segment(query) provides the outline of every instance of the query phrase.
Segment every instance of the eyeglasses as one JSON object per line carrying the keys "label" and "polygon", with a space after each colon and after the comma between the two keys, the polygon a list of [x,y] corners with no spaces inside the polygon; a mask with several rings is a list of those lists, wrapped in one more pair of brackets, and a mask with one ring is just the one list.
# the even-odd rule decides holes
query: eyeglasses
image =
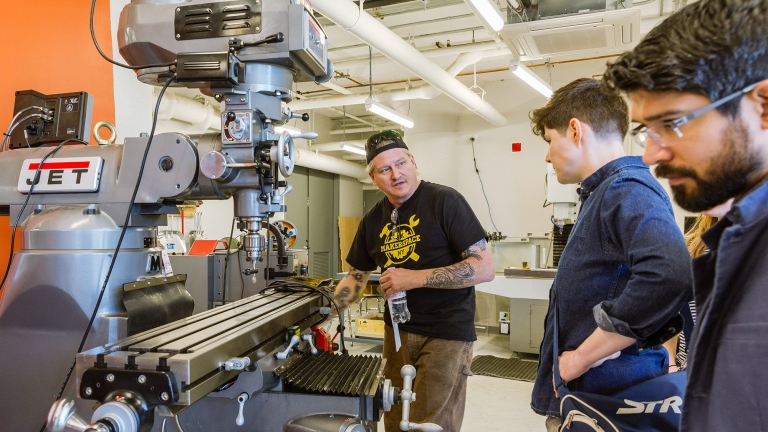
{"label": "eyeglasses", "polygon": [[381,132],[370,137],[369,138],[366,143],[366,152],[373,150],[381,143],[387,141],[403,142],[401,135],[397,132],[393,130],[385,130]]}
{"label": "eyeglasses", "polygon": [[393,225],[392,234],[393,232],[393,237],[394,239],[398,239],[399,231],[399,220],[398,209],[396,208],[395,207],[391,213],[391,221]]}
{"label": "eyeglasses", "polygon": [[678,142],[683,138],[683,133],[679,130],[680,126],[728,102],[753,90],[760,83],[755,83],[720,99],[688,115],[675,119],[662,122],[648,127],[641,125],[631,131],[630,133],[635,143],[645,148],[648,138],[649,138],[662,147],[667,147],[673,145]]}

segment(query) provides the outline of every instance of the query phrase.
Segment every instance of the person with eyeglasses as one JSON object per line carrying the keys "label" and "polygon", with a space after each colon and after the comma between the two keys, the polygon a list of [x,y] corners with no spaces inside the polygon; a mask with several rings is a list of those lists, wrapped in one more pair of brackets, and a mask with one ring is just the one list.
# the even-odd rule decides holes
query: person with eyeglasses
{"label": "person with eyeglasses", "polygon": [[[682,232],[676,224],[669,197],[639,157],[625,155],[623,141],[629,129],[628,105],[617,92],[603,88],[599,80],[581,78],[557,89],[544,107],[531,112],[532,131],[549,143],[546,161],[553,165],[559,182],[563,184],[580,183],[581,209],[560,260],[552,288],[557,294],[560,374],[570,390],[609,395],[638,383],[668,373],[668,353],[660,346],[683,328],[682,318],[678,312],[691,292],[690,262]],[[546,416],[545,424],[548,431],[558,431],[561,425],[559,396],[553,386],[554,304],[550,304],[546,319],[537,375],[532,394],[531,408],[537,413]]]}
{"label": "person with eyeglasses", "polygon": [[[474,323],[475,309],[475,285],[495,278],[495,268],[484,230],[465,198],[454,189],[419,179],[415,159],[400,134],[394,131],[384,131],[370,137],[366,144],[367,172],[374,183],[386,196],[364,215],[346,259],[351,267],[348,275],[339,282],[335,290],[335,299],[340,309],[357,300],[371,273],[378,267],[382,270],[380,285],[387,299],[396,293],[405,292],[411,319],[399,325],[400,349],[396,350],[389,304],[385,312],[385,330],[383,355],[386,360],[384,374],[396,386],[402,388],[401,366],[411,364],[418,369],[413,391],[419,396],[417,402],[411,406],[410,421],[416,423],[436,423],[446,431],[460,431],[466,399],[466,381],[470,371],[473,342],[476,338]],[[395,405],[384,416],[386,432],[400,431],[401,405]]]}
{"label": "person with eyeglasses", "polygon": [[657,26],[631,51],[624,54],[608,67],[602,80],[610,87],[626,92],[631,103],[631,118],[640,125],[635,131],[635,141],[644,146],[643,160],[650,165],[656,165],[655,175],[668,179],[675,201],[687,211],[700,212],[735,198],[732,207],[716,224],[701,236],[709,252],[693,260],[694,297],[697,307],[697,327],[688,343],[688,382],[682,409],[681,431],[763,431],[768,423],[768,394],[763,387],[768,380],[768,290],[768,140],[768,3],[764,0],[702,0],[682,8]]}

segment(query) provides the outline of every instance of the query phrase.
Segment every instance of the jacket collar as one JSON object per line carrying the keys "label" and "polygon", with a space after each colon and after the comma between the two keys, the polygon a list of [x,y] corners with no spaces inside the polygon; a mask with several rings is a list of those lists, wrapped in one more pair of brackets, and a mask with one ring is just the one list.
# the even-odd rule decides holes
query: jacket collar
{"label": "jacket collar", "polygon": [[604,165],[581,182],[578,192],[582,201],[586,200],[597,187],[604,181],[619,171],[629,166],[648,168],[642,161],[642,157],[638,156],[623,156],[612,161]]}

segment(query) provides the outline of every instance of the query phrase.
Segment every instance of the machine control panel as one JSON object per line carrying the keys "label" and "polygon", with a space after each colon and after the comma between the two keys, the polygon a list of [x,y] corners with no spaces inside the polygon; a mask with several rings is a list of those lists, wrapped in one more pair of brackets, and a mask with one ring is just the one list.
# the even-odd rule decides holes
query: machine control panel
{"label": "machine control panel", "polygon": [[14,114],[26,108],[34,106],[46,108],[53,111],[51,121],[36,117],[26,120],[13,130],[10,140],[10,149],[32,147],[43,143],[58,142],[69,139],[88,141],[90,137],[90,128],[93,97],[85,92],[78,92],[50,95],[46,95],[32,90],[16,91],[15,97]]}

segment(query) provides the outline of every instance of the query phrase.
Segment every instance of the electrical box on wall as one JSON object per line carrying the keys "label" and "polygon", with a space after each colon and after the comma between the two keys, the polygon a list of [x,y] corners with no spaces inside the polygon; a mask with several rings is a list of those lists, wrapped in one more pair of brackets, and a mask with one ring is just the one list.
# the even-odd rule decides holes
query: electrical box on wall
{"label": "electrical box on wall", "polygon": [[51,111],[45,119],[40,117],[41,111],[37,109],[30,110],[21,114],[16,121],[32,116],[19,124],[13,131],[10,138],[10,148],[35,147],[41,144],[51,142],[59,142],[69,139],[88,141],[90,137],[90,127],[93,101],[93,97],[85,92],[76,92],[50,95],[46,95],[33,90],[16,91],[15,97],[14,114],[28,107],[41,107]]}

